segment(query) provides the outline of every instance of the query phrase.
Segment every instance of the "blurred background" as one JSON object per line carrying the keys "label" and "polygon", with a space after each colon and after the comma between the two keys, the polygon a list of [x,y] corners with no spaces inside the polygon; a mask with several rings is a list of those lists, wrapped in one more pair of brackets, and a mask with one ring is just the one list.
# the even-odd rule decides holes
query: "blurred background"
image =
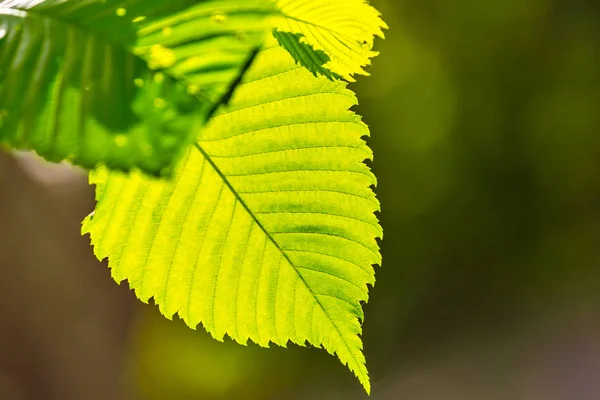
{"label": "blurred background", "polygon": [[[367,305],[363,339],[373,385],[372,400],[599,400],[600,388],[600,2],[589,0],[418,1],[400,0],[372,0],[390,26],[387,39],[376,44],[382,54],[370,69],[372,76],[352,85],[362,103],[357,110],[371,127],[381,213],[385,236],[382,246],[384,262]],[[94,208],[93,193],[83,174],[65,166],[46,166],[30,155],[13,156],[3,153],[0,158],[0,400],[222,400],[368,399],[354,377],[334,357],[314,348],[263,349],[213,341],[205,332],[186,329],[181,321],[167,321],[153,305],[140,304],[126,286],[113,284],[106,266],[95,261],[87,237],[79,237],[79,221]]]}

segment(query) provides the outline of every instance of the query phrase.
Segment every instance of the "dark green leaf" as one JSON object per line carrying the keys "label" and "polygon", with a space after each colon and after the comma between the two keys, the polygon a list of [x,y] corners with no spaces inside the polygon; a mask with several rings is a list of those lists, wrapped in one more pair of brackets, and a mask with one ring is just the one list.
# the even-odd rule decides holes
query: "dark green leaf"
{"label": "dark green leaf", "polygon": [[32,149],[50,161],[68,159],[78,165],[90,168],[103,164],[111,168],[126,171],[137,167],[150,174],[169,173],[178,157],[194,140],[198,132],[219,105],[229,97],[270,27],[268,17],[275,12],[270,0],[135,0],[131,1],[51,0],[42,1],[0,0],[0,141],[18,149]]}

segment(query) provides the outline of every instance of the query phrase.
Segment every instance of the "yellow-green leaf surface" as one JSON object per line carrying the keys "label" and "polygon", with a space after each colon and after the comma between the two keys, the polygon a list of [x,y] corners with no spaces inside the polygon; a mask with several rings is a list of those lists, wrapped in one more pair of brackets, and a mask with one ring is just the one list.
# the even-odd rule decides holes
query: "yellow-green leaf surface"
{"label": "yellow-green leaf surface", "polygon": [[186,156],[172,181],[153,180],[140,174],[126,175],[101,169],[91,173],[91,183],[96,184],[97,207],[95,213],[84,221],[83,232],[90,234],[98,259],[108,258],[113,277],[119,282],[127,279],[139,298],[147,302],[152,296],[163,314],[170,318],[177,312],[191,328],[200,323],[218,340],[228,335],[241,344],[250,340],[266,347],[271,342],[284,346],[289,341],[301,345],[307,342],[333,353],[356,374],[368,391],[369,381],[360,337],[363,314],[361,303],[368,300],[368,284],[374,284],[373,265],[381,262],[377,239],[383,234],[374,212],[379,211],[379,204],[371,188],[377,181],[363,161],[373,155],[362,138],[369,134],[367,126],[350,109],[357,101],[343,82],[315,76],[295,63],[286,51],[274,43],[261,52],[228,106],[222,108],[200,135],[198,143]]}
{"label": "yellow-green leaf surface", "polygon": [[384,37],[383,30],[388,28],[378,11],[369,4],[367,0],[275,0],[283,15],[277,19],[276,26],[278,31],[303,35],[294,47],[301,51],[297,51],[292,47],[287,48],[298,62],[310,69],[315,60],[319,61],[320,57],[307,57],[303,54],[306,48],[298,45],[304,43],[318,51],[322,51],[331,59],[324,66],[334,73],[349,81],[353,81],[353,74],[369,75],[364,69],[378,53],[373,51],[374,37]]}
{"label": "yellow-green leaf surface", "polygon": [[0,0],[0,142],[19,149],[32,149],[50,161],[68,159],[78,165],[91,168],[101,164],[120,170],[138,168],[150,174],[169,173],[177,159],[194,140],[199,128],[204,125],[220,103],[227,99],[272,26],[270,18],[277,12],[272,0]]}

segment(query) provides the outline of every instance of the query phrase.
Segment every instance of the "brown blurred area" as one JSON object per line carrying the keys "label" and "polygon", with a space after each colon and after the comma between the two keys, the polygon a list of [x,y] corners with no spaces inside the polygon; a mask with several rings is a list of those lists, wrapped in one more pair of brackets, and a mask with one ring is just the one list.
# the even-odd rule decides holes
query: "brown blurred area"
{"label": "brown blurred area", "polygon": [[[125,286],[118,287],[110,278],[106,266],[96,261],[90,250],[89,239],[80,236],[79,227],[82,219],[93,207],[93,189],[87,185],[85,175],[68,168],[49,168],[31,156],[21,156],[21,163],[6,153],[0,153],[0,400],[101,400],[122,398],[122,364],[134,303]],[[51,179],[46,186],[43,179]]]}

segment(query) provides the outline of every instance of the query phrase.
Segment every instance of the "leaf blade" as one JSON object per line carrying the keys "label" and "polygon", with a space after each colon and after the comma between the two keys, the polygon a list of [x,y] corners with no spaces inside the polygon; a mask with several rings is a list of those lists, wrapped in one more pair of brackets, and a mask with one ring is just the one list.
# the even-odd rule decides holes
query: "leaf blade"
{"label": "leaf blade", "polygon": [[0,141],[20,149],[33,149],[50,161],[69,160],[88,169],[104,163],[112,168],[127,171],[137,167],[153,175],[168,174],[177,159],[193,141],[197,130],[206,123],[219,104],[227,100],[248,66],[249,61],[271,26],[269,19],[276,11],[269,0],[182,0],[177,2],[112,0],[107,2],[6,0],[0,3],[0,29],[5,33],[0,41]]}
{"label": "leaf blade", "polygon": [[305,35],[298,33],[294,34],[287,32],[281,32],[276,29],[273,30],[273,35],[282,47],[286,49],[296,60],[299,64],[305,66],[314,76],[323,75],[331,80],[338,79],[342,77],[323,66],[331,61],[330,57],[325,52],[315,49],[303,41]]}
{"label": "leaf blade", "polygon": [[[292,36],[286,39],[293,40],[293,45],[285,46],[292,56],[300,63],[311,70],[318,70],[327,69],[332,73],[350,82],[354,81],[353,74],[368,75],[364,68],[369,65],[372,58],[379,54],[373,50],[374,37],[384,37],[383,30],[388,28],[382,19],[380,13],[365,0],[331,0],[327,1],[311,0],[277,0],[277,4],[281,11],[282,15],[276,22],[276,29],[281,33],[302,35],[301,40]],[[328,57],[327,61],[318,52],[322,52]]]}
{"label": "leaf blade", "polygon": [[383,235],[374,213],[380,207],[370,187],[376,180],[363,161],[372,155],[362,139],[369,130],[349,109],[357,100],[342,82],[333,82],[297,67],[285,50],[273,45],[262,51],[228,106],[217,112],[209,127],[200,132],[197,151],[190,151],[176,173],[176,181],[155,181],[138,174],[129,177],[102,169],[91,174],[91,183],[97,184],[98,205],[95,214],[84,222],[82,232],[90,233],[98,258],[108,257],[113,276],[118,282],[127,279],[139,298],[146,302],[152,297],[169,319],[177,312],[191,328],[200,323],[217,339],[222,340],[226,334],[242,344],[249,340],[265,346],[270,342],[285,346],[289,340],[302,346],[307,342],[336,354],[357,376],[368,392],[369,384],[360,338],[362,315],[361,302],[368,300],[368,284],[374,284],[373,264],[379,264],[381,260],[376,239]]}

